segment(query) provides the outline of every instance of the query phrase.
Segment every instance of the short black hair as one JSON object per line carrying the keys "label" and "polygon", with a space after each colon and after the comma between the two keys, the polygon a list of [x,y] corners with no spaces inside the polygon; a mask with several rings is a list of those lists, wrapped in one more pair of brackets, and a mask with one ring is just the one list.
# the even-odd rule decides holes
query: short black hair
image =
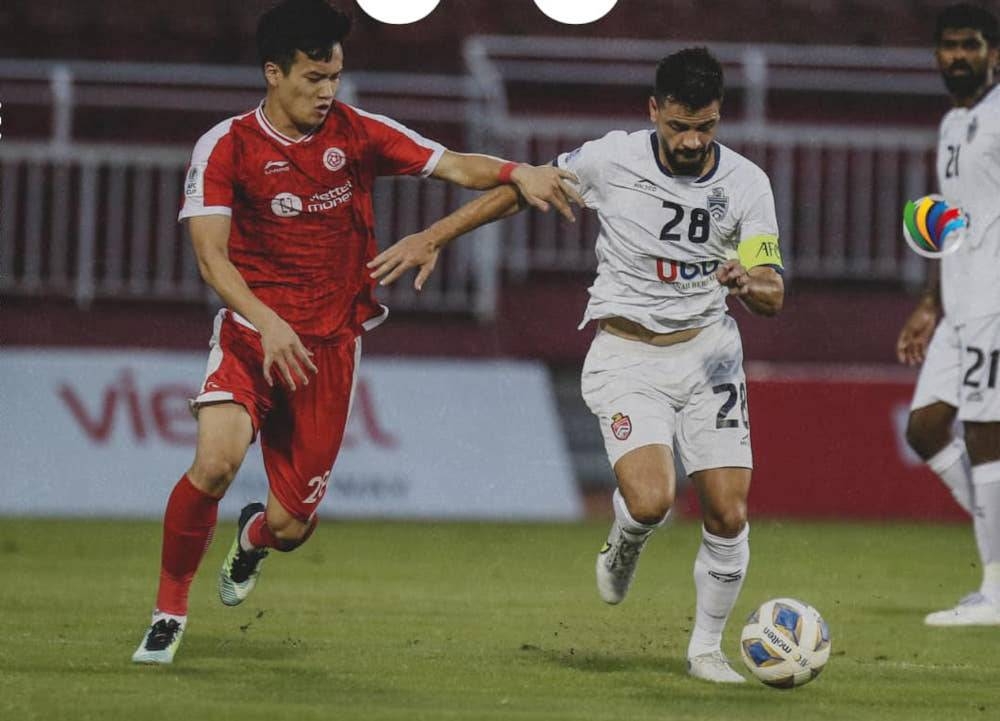
{"label": "short black hair", "polygon": [[945,8],[938,15],[935,28],[934,39],[935,45],[940,44],[944,31],[967,28],[979,31],[990,47],[996,47],[1000,38],[1000,31],[996,17],[990,10],[983,6],[970,3],[959,3]]}
{"label": "short black hair", "polygon": [[661,59],[657,65],[654,93],[658,105],[662,106],[665,102],[673,101],[695,110],[706,107],[714,101],[722,101],[724,94],[723,69],[718,60],[704,47],[694,47],[681,50]]}
{"label": "short black hair", "polygon": [[259,19],[256,35],[258,55],[261,66],[274,61],[286,75],[293,64],[296,51],[301,51],[312,60],[328,61],[332,56],[333,46],[341,42],[350,33],[351,21],[349,16],[333,7],[325,0],[283,0],[264,13]]}

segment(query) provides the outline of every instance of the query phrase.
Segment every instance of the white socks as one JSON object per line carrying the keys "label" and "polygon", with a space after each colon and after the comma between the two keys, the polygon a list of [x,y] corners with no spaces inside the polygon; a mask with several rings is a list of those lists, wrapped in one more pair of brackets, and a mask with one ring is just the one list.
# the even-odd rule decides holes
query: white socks
{"label": "white socks", "polygon": [[929,468],[938,475],[951,492],[958,504],[967,512],[972,514],[972,480],[969,459],[964,442],[960,439],[955,439],[926,462]]}
{"label": "white socks", "polygon": [[993,562],[985,565],[983,581],[980,592],[994,603],[1000,604],[1000,562]]}
{"label": "white socks", "polygon": [[689,658],[720,650],[723,629],[740,592],[748,566],[750,553],[748,540],[749,528],[748,523],[734,539],[716,536],[702,528],[702,543],[694,563],[694,578],[696,590],[696,619],[687,654]]}
{"label": "white socks", "polygon": [[[972,516],[975,541],[981,562],[984,568],[988,562],[988,534],[989,526],[983,513],[983,509],[978,501],[973,479],[973,472],[964,441],[960,439],[956,439],[926,462],[928,466],[943,481],[961,507]],[[1000,562],[1000,557],[993,559]]]}
{"label": "white socks", "polygon": [[658,524],[648,524],[637,521],[631,516],[620,490],[616,489],[613,495],[613,507],[616,520],[619,526],[628,538],[633,541],[637,541],[647,536],[660,526],[664,524],[670,515],[670,509]]}
{"label": "white socks", "polygon": [[[984,528],[984,544],[979,548],[984,572],[981,592],[995,603],[1000,603],[1000,460],[971,467],[975,504],[974,517]],[[977,531],[977,543],[980,536]]]}

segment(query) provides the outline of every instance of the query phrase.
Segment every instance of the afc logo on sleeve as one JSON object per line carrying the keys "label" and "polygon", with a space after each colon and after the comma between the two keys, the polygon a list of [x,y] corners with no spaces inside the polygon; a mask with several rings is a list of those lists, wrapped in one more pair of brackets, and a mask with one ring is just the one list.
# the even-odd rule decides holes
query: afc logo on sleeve
{"label": "afc logo on sleeve", "polygon": [[204,172],[206,167],[206,163],[194,163],[189,169],[185,180],[184,191],[185,197],[191,198],[204,197]]}

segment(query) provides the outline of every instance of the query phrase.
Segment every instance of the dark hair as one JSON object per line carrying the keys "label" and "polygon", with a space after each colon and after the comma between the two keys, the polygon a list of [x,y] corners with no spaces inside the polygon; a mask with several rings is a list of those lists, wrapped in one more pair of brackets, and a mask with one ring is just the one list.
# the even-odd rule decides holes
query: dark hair
{"label": "dark hair", "polygon": [[657,65],[654,93],[657,103],[662,106],[665,102],[673,101],[695,110],[705,107],[717,100],[721,102],[724,96],[723,69],[718,60],[704,47],[694,47],[681,50],[661,59]]}
{"label": "dark hair", "polygon": [[332,48],[347,36],[351,27],[350,17],[333,7],[325,0],[283,0],[262,15],[257,25],[256,39],[259,60],[262,66],[269,62],[275,62],[286,75],[292,66],[297,51],[301,51],[312,60],[328,61],[332,56]]}
{"label": "dark hair", "polygon": [[967,28],[980,31],[988,46],[996,47],[1000,38],[1000,33],[996,16],[988,9],[982,6],[969,3],[959,3],[948,7],[941,11],[937,18],[934,36],[935,45],[940,44],[944,31]]}

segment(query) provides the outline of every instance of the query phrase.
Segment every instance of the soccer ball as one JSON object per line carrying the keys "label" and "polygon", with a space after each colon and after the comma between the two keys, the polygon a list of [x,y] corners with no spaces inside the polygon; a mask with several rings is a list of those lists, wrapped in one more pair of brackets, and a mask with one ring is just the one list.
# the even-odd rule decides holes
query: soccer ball
{"label": "soccer ball", "polygon": [[765,684],[778,688],[790,688],[807,683],[819,675],[829,658],[831,646],[828,626],[816,609],[801,601],[789,598],[778,598],[767,601],[750,615],[741,633],[740,646],[741,657],[752,674]]}
{"label": "soccer ball", "polygon": [[938,258],[956,251],[961,245],[965,237],[964,229],[968,224],[968,219],[960,209],[949,207],[940,195],[930,195],[906,203],[903,213],[903,236],[913,251],[922,256],[930,258]]}

